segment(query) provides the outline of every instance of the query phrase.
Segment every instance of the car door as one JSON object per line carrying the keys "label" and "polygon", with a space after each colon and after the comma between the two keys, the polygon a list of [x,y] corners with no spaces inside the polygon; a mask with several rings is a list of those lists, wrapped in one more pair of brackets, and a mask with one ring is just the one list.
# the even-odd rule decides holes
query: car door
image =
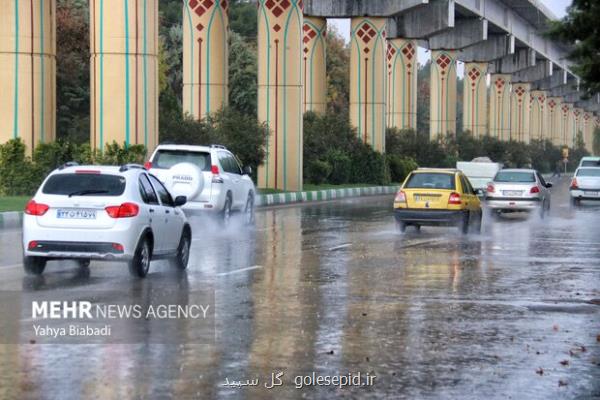
{"label": "car door", "polygon": [[232,195],[232,208],[236,209],[240,209],[241,175],[241,171],[237,165],[233,156],[229,152],[225,151],[219,151],[219,160],[225,172],[228,182],[227,188],[231,191]]}
{"label": "car door", "polygon": [[230,152],[229,156],[231,169],[231,173],[233,177],[235,188],[235,203],[237,209],[241,209],[245,206],[247,198],[246,194],[247,192],[246,188],[246,184],[243,178],[244,176],[242,169],[235,156],[234,156]]}
{"label": "car door", "polygon": [[479,212],[480,205],[479,204],[479,200],[476,195],[470,183],[466,177],[462,174],[460,174],[460,178],[462,190],[462,195],[465,199],[465,203],[466,209],[468,209],[471,213],[475,213]]}
{"label": "car door", "polygon": [[542,200],[546,202],[547,205],[551,204],[550,203],[550,192],[548,188],[547,189],[547,184],[543,177],[540,173],[536,171],[536,174],[537,178],[540,188],[541,192],[543,195]]}
{"label": "car door", "polygon": [[162,253],[165,249],[165,240],[166,236],[164,226],[164,220],[161,214],[162,209],[156,192],[150,182],[148,177],[144,172],[139,177],[140,192],[142,199],[147,206],[150,217],[150,224],[154,238],[154,244],[153,253]]}
{"label": "car door", "polygon": [[164,227],[166,235],[165,242],[165,251],[170,252],[176,250],[179,243],[183,227],[183,221],[179,215],[180,211],[176,209],[171,195],[160,181],[154,175],[148,175],[161,203],[161,209],[162,217],[164,217]]}

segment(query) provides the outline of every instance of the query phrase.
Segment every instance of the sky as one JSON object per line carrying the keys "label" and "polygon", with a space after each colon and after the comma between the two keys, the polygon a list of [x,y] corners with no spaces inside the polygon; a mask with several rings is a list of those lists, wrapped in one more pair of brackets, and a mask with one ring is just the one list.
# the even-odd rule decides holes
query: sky
{"label": "sky", "polygon": [[[549,9],[559,18],[561,18],[566,15],[566,8],[571,4],[572,0],[537,0],[544,4]],[[350,19],[328,19],[328,24],[335,26],[337,30],[346,40],[348,43],[350,34]],[[430,52],[423,48],[419,48],[418,55],[418,62],[423,65],[430,57]],[[457,74],[462,77],[463,73],[462,63],[459,62],[457,70]]]}

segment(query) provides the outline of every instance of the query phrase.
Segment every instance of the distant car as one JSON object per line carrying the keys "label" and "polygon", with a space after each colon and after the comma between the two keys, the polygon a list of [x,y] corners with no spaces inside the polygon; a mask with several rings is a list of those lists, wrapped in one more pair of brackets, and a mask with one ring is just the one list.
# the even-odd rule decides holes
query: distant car
{"label": "distant car", "polygon": [[498,171],[502,169],[502,164],[493,162],[488,158],[483,157],[481,158],[477,158],[469,162],[461,161],[457,162],[456,168],[464,173],[475,190],[481,190],[482,195],[487,188],[487,184],[494,178]]}
{"label": "distant car", "polygon": [[502,213],[539,211],[541,218],[544,218],[551,206],[551,194],[549,190],[552,186],[552,183],[547,183],[542,176],[536,170],[528,169],[504,169],[497,173],[493,181],[489,183],[486,193],[486,207],[491,210],[492,215],[498,215]]}
{"label": "distant car", "polygon": [[473,188],[468,179],[462,172],[452,169],[419,169],[410,173],[396,195],[394,202],[394,213],[398,228],[401,232],[405,231],[407,226],[414,226],[419,230],[421,226],[442,225],[458,226],[465,235],[473,225],[475,232],[481,232],[482,216],[482,208],[477,193]]}
{"label": "distant car", "polygon": [[204,146],[161,144],[155,150],[145,166],[152,174],[156,175],[174,195],[185,195],[188,201],[182,208],[188,216],[210,214],[218,216],[225,226],[229,223],[232,212],[242,212],[246,224],[254,223],[254,209],[256,190],[250,175],[253,171],[248,167],[242,168],[238,159],[228,150],[223,146],[218,145]]}
{"label": "distant car", "polygon": [[583,200],[600,200],[600,168],[596,167],[581,167],[576,170],[570,186],[570,193],[572,205],[578,205]]}
{"label": "distant car", "polygon": [[578,167],[600,167],[600,157],[596,156],[586,156],[581,159]]}
{"label": "distant car", "polygon": [[161,182],[140,166],[128,165],[120,167],[106,166],[87,166],[67,165],[54,171],[48,175],[35,195],[27,204],[24,212],[23,227],[24,269],[27,274],[42,275],[48,260],[61,259],[77,259],[82,267],[87,267],[92,259],[108,261],[122,260],[127,262],[132,276],[144,277],[148,272],[151,260],[161,258],[171,258],[179,269],[185,269],[188,263],[192,231],[180,207],[187,199],[182,196],[173,199]]}

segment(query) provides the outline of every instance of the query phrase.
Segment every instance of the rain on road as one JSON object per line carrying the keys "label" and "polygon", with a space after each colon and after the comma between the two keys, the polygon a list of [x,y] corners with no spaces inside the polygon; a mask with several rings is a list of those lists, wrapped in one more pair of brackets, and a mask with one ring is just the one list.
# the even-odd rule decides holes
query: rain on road
{"label": "rain on road", "polygon": [[[212,345],[170,345],[144,344],[143,336],[136,345],[0,345],[0,398],[72,399],[89,398],[309,398],[328,399],[334,395],[345,398],[498,399],[600,398],[600,304],[600,207],[591,205],[572,211],[567,202],[567,179],[554,188],[551,216],[544,221],[513,216],[495,222],[485,219],[483,234],[464,237],[455,229],[425,227],[420,234],[409,228],[404,236],[395,232],[390,196],[353,199],[309,205],[259,210],[255,232],[223,233],[196,224],[190,266],[186,272],[177,272],[165,262],[154,262],[147,280],[131,278],[122,264],[92,263],[89,269],[80,269],[72,262],[50,262],[43,277],[25,277],[20,266],[20,229],[0,231],[0,289],[30,292],[81,290],[111,290],[131,299],[147,288],[178,288],[183,297],[190,290],[214,287],[216,302],[216,340]],[[358,373],[377,375],[372,386],[338,388],[325,386],[296,388],[293,377],[313,374],[323,375]],[[261,386],[241,388],[223,386],[225,380],[261,379]],[[277,371],[284,371],[284,385],[268,390],[262,385]]]}

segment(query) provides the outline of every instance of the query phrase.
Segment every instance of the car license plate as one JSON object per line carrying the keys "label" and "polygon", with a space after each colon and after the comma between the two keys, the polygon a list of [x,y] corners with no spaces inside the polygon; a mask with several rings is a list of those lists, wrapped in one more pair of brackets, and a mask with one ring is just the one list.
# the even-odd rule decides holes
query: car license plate
{"label": "car license plate", "polygon": [[600,192],[594,191],[584,191],[584,196],[590,196],[595,197],[599,196]]}
{"label": "car license plate", "polygon": [[84,219],[89,220],[96,219],[96,210],[74,209],[57,209],[57,218],[62,219]]}
{"label": "car license plate", "polygon": [[503,195],[509,197],[518,197],[522,196],[523,192],[521,191],[503,191]]}

